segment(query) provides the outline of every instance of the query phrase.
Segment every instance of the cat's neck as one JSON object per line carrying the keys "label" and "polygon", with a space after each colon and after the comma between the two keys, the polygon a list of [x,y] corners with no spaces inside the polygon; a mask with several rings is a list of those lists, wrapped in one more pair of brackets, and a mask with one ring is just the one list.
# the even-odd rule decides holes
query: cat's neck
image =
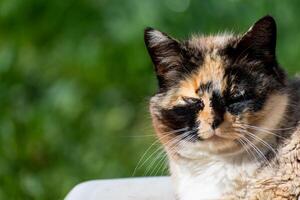
{"label": "cat's neck", "polygon": [[245,177],[252,176],[257,170],[258,166],[254,161],[253,163],[251,157],[245,153],[242,153],[239,155],[223,157],[203,157],[198,160],[190,159],[183,159],[185,158],[170,161],[170,167],[175,186],[179,199],[186,200],[194,200],[199,199],[199,195],[204,199],[216,199],[220,198],[220,196],[233,188],[237,187],[237,185],[242,183],[236,181],[241,177]]}
{"label": "cat's neck", "polygon": [[[207,168],[213,168],[213,165],[232,166],[232,168],[241,169],[248,167],[251,165],[256,166],[252,168],[257,168],[261,166],[261,162],[263,162],[258,157],[247,150],[243,150],[234,154],[219,156],[221,155],[203,155],[203,156],[196,159],[192,159],[184,157],[178,156],[174,159],[174,156],[170,161],[171,172],[174,169],[171,167],[175,167],[174,171],[179,170],[185,173],[189,173],[192,176],[200,174]],[[257,147],[261,149],[261,153],[263,154],[267,154],[268,153],[268,149],[258,145]],[[252,169],[249,170],[252,171]]]}

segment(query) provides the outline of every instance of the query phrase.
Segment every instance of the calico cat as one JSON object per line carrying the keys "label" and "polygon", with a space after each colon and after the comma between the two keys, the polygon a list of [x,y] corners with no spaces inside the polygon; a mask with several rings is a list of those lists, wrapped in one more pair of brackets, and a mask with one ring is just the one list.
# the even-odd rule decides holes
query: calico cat
{"label": "calico cat", "polygon": [[170,172],[175,186],[177,196],[179,200],[223,199],[274,199],[278,198],[297,199],[300,193],[300,135],[297,126],[300,119],[300,106],[296,106],[300,99],[299,80],[289,80],[284,71],[279,65],[276,58],[276,22],[271,16],[265,16],[259,20],[243,35],[226,34],[206,36],[195,36],[188,40],[179,41],[157,30],[150,28],[145,29],[144,37],[146,46],[154,65],[159,87],[158,92],[150,99],[150,110],[155,131],[168,156]]}

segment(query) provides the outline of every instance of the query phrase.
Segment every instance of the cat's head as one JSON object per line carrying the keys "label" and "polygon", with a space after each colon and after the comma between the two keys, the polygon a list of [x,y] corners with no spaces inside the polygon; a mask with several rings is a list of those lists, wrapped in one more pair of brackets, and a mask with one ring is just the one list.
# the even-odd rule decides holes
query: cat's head
{"label": "cat's head", "polygon": [[[276,42],[276,23],[272,17],[267,16],[257,21],[244,35],[237,35],[227,34],[211,36],[195,36],[185,41],[179,41],[157,30],[150,28],[145,29],[145,42],[151,58],[154,64],[159,86],[159,92],[151,98],[150,107],[153,123],[159,138],[168,151],[193,156],[188,154],[206,153],[223,154],[235,152],[241,149],[240,143],[249,141],[256,142],[255,136],[262,138],[270,136],[265,132],[259,131],[257,127],[267,130],[276,127],[283,115],[288,99],[284,89],[286,85],[286,78],[285,74],[278,65],[275,54]],[[250,137],[247,131],[254,135]]]}

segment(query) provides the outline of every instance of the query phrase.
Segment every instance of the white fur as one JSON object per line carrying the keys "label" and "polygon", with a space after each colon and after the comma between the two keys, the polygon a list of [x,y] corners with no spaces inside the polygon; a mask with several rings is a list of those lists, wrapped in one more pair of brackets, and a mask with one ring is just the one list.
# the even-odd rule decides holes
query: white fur
{"label": "white fur", "polygon": [[186,159],[178,161],[171,161],[170,164],[171,170],[178,196],[180,200],[207,200],[220,199],[224,193],[228,192],[232,190],[235,184],[235,180],[244,177],[250,176],[256,171],[257,167],[255,163],[251,162],[247,155],[239,155],[235,156],[232,156],[225,159],[218,157],[204,157],[199,160],[190,160]]}
{"label": "white fur", "polygon": [[228,33],[222,33],[224,34],[220,34],[214,37],[213,42],[214,40],[214,43],[220,46],[225,45],[228,43],[229,38],[233,37],[232,34]]}
{"label": "white fur", "polygon": [[154,46],[164,41],[168,40],[168,38],[161,32],[156,30],[152,30],[154,31],[149,32],[150,37],[151,36],[150,40],[152,45],[154,45]]}

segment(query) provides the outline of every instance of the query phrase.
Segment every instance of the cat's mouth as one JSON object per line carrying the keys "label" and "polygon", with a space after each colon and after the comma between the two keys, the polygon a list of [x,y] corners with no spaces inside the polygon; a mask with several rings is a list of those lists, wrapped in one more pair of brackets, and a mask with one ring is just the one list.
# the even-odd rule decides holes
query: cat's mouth
{"label": "cat's mouth", "polygon": [[199,132],[198,137],[203,140],[213,141],[216,140],[234,140],[238,138],[238,135],[236,134],[232,131],[226,131],[220,130],[216,129],[218,130],[213,130],[207,131],[204,133]]}
{"label": "cat's mouth", "polygon": [[215,134],[210,137],[205,140],[207,140],[211,141],[218,140],[233,140],[231,138],[222,136],[223,135],[217,135]]}
{"label": "cat's mouth", "polygon": [[[235,138],[231,137],[226,134],[220,134],[215,131],[205,139],[199,137],[199,140],[190,140],[191,142],[182,141],[180,144],[177,152],[180,156],[180,157],[192,159],[196,159],[200,158],[204,156],[221,155],[223,156],[228,155],[233,155],[240,152],[242,149],[241,145],[237,142],[237,138]],[[169,151],[172,152],[172,150]]]}

